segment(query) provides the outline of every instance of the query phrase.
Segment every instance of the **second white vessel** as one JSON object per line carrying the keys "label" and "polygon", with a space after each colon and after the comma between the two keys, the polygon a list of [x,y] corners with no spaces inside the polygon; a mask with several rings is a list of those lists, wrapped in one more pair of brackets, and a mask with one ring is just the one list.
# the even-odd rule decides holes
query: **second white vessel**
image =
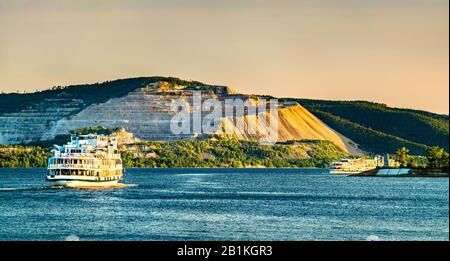
{"label": "second white vessel", "polygon": [[330,174],[357,174],[366,171],[374,169],[381,165],[382,165],[382,161],[380,164],[380,156],[379,158],[378,156],[373,159],[365,159],[361,158],[353,159],[349,159],[345,158],[340,161],[332,163],[330,168],[329,170]]}

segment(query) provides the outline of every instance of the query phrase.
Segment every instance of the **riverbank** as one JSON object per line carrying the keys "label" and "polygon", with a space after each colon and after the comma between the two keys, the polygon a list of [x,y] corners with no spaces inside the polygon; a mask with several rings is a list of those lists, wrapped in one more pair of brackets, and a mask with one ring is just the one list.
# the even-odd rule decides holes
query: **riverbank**
{"label": "riverbank", "polygon": [[[244,141],[223,137],[166,142],[150,141],[130,144],[124,144],[119,146],[124,168],[131,168],[235,168],[273,168],[328,167],[331,163],[349,155],[330,141],[322,140],[311,140],[295,141],[288,143],[279,143],[271,145],[262,145],[253,141]],[[50,148],[36,146],[0,145],[0,167],[19,167],[23,168],[38,167],[46,167],[48,157],[50,157]]]}

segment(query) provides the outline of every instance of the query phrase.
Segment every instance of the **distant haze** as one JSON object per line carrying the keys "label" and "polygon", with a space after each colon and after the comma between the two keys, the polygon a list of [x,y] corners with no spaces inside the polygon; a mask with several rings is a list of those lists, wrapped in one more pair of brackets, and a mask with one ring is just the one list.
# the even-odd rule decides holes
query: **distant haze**
{"label": "distant haze", "polygon": [[5,92],[38,90],[57,85],[97,82],[129,77],[162,75],[232,86],[243,93],[268,94],[280,97],[295,97],[340,100],[367,100],[385,103],[391,106],[421,109],[448,114],[449,110],[449,17],[447,0],[379,0],[375,1],[351,0],[268,1],[262,0],[178,0],[128,1],[0,0],[0,90]]}

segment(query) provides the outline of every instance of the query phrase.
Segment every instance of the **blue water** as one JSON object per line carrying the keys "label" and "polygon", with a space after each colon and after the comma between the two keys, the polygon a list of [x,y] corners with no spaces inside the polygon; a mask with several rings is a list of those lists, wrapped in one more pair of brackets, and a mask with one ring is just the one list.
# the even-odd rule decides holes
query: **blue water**
{"label": "blue water", "polygon": [[123,183],[135,185],[115,189],[97,190],[52,188],[44,181],[45,169],[0,169],[0,240],[64,240],[68,237],[83,240],[364,240],[369,236],[375,236],[382,240],[449,240],[449,187],[448,178],[411,178],[349,177],[326,174],[326,170],[316,169],[128,169]]}

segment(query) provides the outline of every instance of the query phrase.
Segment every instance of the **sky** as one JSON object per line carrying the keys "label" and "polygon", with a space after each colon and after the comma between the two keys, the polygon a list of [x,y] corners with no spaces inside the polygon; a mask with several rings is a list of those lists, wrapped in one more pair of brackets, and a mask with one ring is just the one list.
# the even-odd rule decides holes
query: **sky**
{"label": "sky", "polygon": [[0,0],[0,91],[6,92],[43,90],[53,86],[99,82],[116,79],[143,76],[171,76],[213,84],[228,85],[243,93],[305,98],[339,100],[367,100],[399,107],[421,109],[444,114],[449,114],[449,4],[447,0],[304,0],[146,0],[119,1],[115,0],[77,0]]}

